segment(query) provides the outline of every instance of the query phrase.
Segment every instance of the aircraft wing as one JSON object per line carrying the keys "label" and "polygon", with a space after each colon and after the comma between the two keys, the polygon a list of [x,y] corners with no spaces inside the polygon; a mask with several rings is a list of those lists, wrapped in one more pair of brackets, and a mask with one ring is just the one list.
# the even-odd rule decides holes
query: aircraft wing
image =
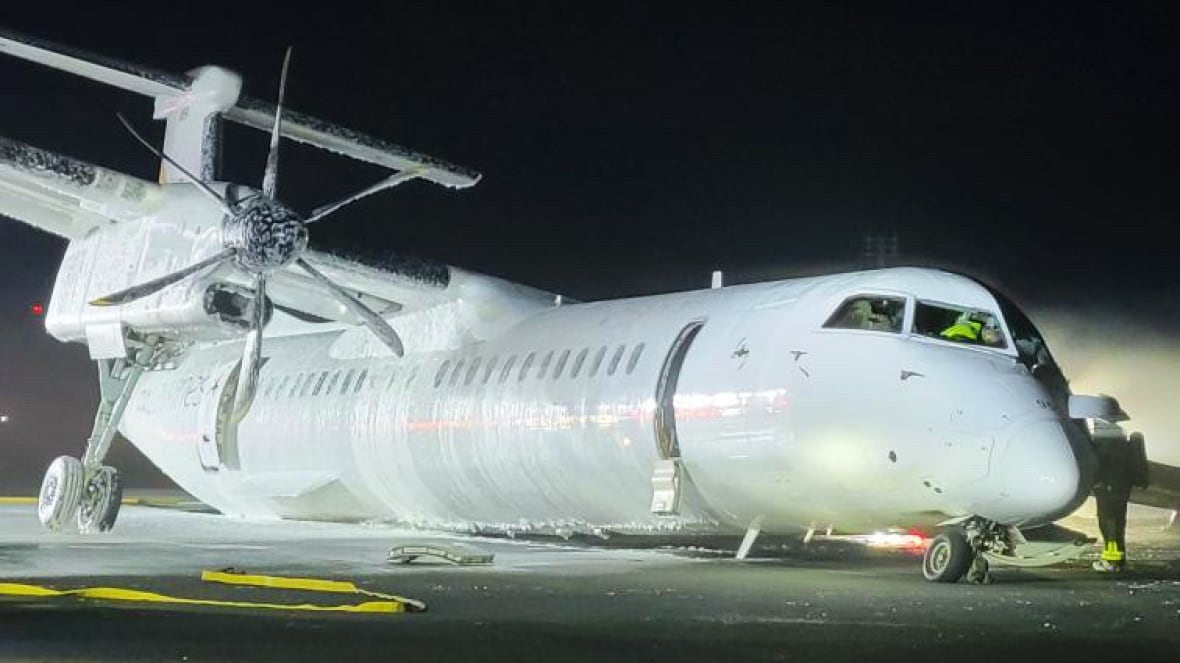
{"label": "aircraft wing", "polygon": [[71,239],[82,237],[93,228],[106,223],[139,219],[157,210],[163,199],[160,185],[13,140],[0,137],[0,214],[19,220],[64,238]]}
{"label": "aircraft wing", "polygon": [[1129,501],[1136,504],[1171,510],[1180,509],[1180,467],[1177,467],[1149,461],[1148,466],[1149,485],[1146,489],[1134,488]]}

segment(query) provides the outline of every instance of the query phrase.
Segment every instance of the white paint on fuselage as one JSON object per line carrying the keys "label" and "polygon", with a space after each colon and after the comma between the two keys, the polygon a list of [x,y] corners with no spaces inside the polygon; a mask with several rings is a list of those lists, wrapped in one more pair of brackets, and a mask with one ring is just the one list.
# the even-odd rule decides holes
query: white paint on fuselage
{"label": "white paint on fuselage", "polygon": [[[732,531],[763,515],[765,531],[783,531],[818,524],[849,528],[928,524],[955,515],[976,514],[1011,523],[1043,520],[1076,500],[1079,472],[1051,395],[1018,361],[1014,351],[969,347],[907,334],[827,329],[822,324],[848,295],[885,293],[1001,312],[990,292],[970,279],[933,270],[893,269],[586,304],[564,305],[533,314],[493,339],[403,358],[340,359],[339,345],[352,330],[267,338],[260,394],[239,432],[240,469],[203,470],[197,451],[221,380],[240,354],[239,342],[193,347],[177,370],[145,375],[122,424],[123,433],[183,488],[226,513],[273,517],[385,519],[448,529],[656,531],[681,528]],[[659,458],[653,421],[657,380],[674,338],[692,321],[705,321],[687,354],[676,392],[676,425],[688,483],[679,517],[650,514],[652,467]],[[586,354],[576,378],[571,375],[581,354]]]}

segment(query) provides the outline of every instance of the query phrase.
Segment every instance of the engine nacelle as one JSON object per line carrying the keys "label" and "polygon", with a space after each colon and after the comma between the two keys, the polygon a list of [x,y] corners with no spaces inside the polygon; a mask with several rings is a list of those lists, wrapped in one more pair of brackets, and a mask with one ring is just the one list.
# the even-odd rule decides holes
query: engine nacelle
{"label": "engine nacelle", "polygon": [[179,270],[221,250],[220,213],[191,187],[169,186],[166,201],[157,215],[136,223],[120,223],[101,226],[83,238],[71,242],[62,261],[46,319],[46,330],[61,341],[94,343],[100,337],[109,347],[113,331],[129,328],[143,335],[154,334],[183,341],[210,341],[240,338],[247,327],[254,302],[253,291],[234,281],[236,276],[228,266],[172,285],[146,297],[121,306],[91,307],[89,301]]}

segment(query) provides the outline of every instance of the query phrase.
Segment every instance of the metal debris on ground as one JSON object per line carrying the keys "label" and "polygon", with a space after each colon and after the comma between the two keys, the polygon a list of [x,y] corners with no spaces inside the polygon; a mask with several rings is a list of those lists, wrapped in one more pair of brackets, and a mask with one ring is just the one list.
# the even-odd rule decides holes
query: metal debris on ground
{"label": "metal debris on ground", "polygon": [[422,557],[437,559],[463,566],[484,565],[492,564],[495,554],[467,547],[431,545],[404,545],[390,548],[388,560],[394,563],[408,564]]}

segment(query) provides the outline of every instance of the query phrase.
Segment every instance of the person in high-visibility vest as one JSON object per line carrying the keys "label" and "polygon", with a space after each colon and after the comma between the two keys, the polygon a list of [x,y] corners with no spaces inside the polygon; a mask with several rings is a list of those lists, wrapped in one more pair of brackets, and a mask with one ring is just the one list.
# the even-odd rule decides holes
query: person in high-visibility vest
{"label": "person in high-visibility vest", "polygon": [[[1100,463],[1093,492],[1096,502],[1099,529],[1104,541],[1104,546],[1099,560],[1093,563],[1093,570],[1102,573],[1117,573],[1122,571],[1126,563],[1126,529],[1127,509],[1133,482],[1129,460],[1130,445],[1120,432],[1115,434],[1095,434],[1093,438]],[[1111,427],[1114,432],[1118,427]]]}
{"label": "person in high-visibility vest", "polygon": [[978,342],[983,328],[983,324],[972,319],[970,312],[964,312],[959,315],[954,324],[940,332],[940,337],[950,340],[959,341]]}

